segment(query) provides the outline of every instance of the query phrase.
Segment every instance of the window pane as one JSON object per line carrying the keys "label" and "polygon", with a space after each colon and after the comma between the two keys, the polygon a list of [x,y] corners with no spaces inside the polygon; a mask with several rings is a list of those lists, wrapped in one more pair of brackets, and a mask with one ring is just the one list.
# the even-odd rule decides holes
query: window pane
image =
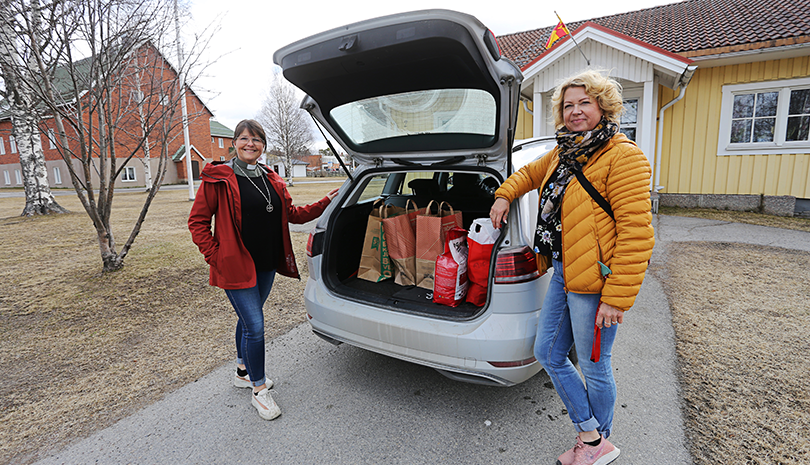
{"label": "window pane", "polygon": [[753,142],[770,142],[774,140],[773,135],[774,137],[775,118],[765,118],[761,119],[756,119],[754,123],[754,133]]}
{"label": "window pane", "polygon": [[360,203],[376,199],[381,197],[383,189],[385,186],[388,178],[388,174],[374,176],[374,177],[370,180],[357,202]]}
{"label": "window pane", "polygon": [[779,92],[768,92],[766,93],[761,93],[757,94],[756,111],[756,117],[769,116],[774,116],[776,115]]}
{"label": "window pane", "polygon": [[742,95],[734,95],[733,111],[732,118],[738,118],[749,117],[753,116],[754,100],[755,94],[746,94]]}
{"label": "window pane", "polygon": [[752,120],[748,119],[744,120],[732,121],[731,136],[731,143],[746,143],[750,142],[751,136],[751,126]]}
{"label": "window pane", "polygon": [[406,175],[403,184],[401,187],[400,192],[402,194],[411,195],[416,194],[409,183],[415,179],[428,179],[432,180],[434,176],[432,172],[412,172],[407,174]]}
{"label": "window pane", "polygon": [[495,135],[497,106],[494,97],[486,91],[478,89],[441,89],[428,90],[381,96],[341,105],[331,110],[331,117],[350,139],[354,143],[359,144],[388,138],[445,133],[488,135]]}
{"label": "window pane", "polygon": [[804,141],[808,140],[808,133],[810,133],[810,116],[802,116],[798,117],[789,117],[787,126],[786,137],[786,141]]}
{"label": "window pane", "polygon": [[637,123],[638,107],[638,99],[634,99],[630,100],[624,100],[624,112],[621,117],[620,122],[622,124],[632,124]]}
{"label": "window pane", "polygon": [[801,90],[795,90],[791,92],[789,110],[789,114],[791,115],[810,114],[810,89],[805,89]]}
{"label": "window pane", "polygon": [[629,139],[635,142],[636,140],[636,128],[623,128],[619,131],[623,133],[627,136],[628,140]]}

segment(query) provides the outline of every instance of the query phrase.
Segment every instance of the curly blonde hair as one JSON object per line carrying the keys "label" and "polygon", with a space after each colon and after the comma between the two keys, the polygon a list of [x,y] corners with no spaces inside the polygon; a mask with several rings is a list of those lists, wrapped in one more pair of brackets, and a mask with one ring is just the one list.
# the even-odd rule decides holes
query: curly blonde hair
{"label": "curly blonde hair", "polygon": [[566,90],[571,87],[583,87],[587,95],[595,99],[607,120],[619,124],[621,115],[624,111],[621,84],[597,70],[589,69],[567,78],[557,85],[552,96],[552,111],[555,129],[559,130],[565,126],[563,114],[563,98]]}

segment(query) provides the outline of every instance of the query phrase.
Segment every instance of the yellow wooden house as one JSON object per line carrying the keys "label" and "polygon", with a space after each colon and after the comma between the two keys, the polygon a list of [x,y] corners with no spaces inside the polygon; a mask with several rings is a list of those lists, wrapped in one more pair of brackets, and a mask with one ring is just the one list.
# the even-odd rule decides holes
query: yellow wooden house
{"label": "yellow wooden house", "polygon": [[605,70],[624,86],[625,109],[621,129],[643,149],[653,168],[652,190],[657,204],[754,210],[783,215],[810,215],[810,13],[810,0],[689,0],[683,2],[567,24],[571,34],[544,48],[553,26],[498,37],[503,54],[517,63],[526,77],[521,89],[523,104],[519,114],[518,140],[555,134],[550,113],[550,97],[557,81],[587,67]]}

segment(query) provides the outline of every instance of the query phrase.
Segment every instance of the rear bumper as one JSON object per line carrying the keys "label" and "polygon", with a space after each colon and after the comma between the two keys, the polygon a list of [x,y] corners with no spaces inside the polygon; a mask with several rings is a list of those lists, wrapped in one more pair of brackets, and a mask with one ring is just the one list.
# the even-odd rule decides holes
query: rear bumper
{"label": "rear bumper", "polygon": [[[510,386],[527,380],[541,370],[536,360],[523,366],[495,367],[488,362],[519,362],[533,357],[533,348],[536,332],[539,308],[519,313],[498,313],[488,310],[475,319],[467,321],[452,321],[398,312],[349,301],[333,295],[324,287],[323,282],[310,279],[307,284],[305,299],[310,324],[315,332],[335,340],[385,355],[434,368],[454,379],[491,385]],[[490,308],[515,309],[515,292],[508,293],[508,300],[494,291]],[[538,294],[534,294],[532,300],[537,307]],[[525,292],[537,286],[528,286]]]}

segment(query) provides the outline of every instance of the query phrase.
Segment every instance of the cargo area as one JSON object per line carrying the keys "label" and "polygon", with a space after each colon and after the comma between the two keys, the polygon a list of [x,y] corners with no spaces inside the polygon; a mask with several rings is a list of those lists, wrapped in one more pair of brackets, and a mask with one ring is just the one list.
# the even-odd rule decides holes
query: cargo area
{"label": "cargo area", "polygon": [[426,206],[431,200],[446,201],[455,209],[462,211],[463,227],[467,230],[474,219],[488,217],[490,208],[494,200],[494,192],[500,182],[491,173],[476,173],[430,172],[417,172],[389,173],[373,175],[357,181],[359,188],[355,190],[354,196],[333,214],[324,239],[322,264],[325,268],[322,275],[329,289],[349,299],[399,311],[450,319],[464,319],[471,318],[484,309],[465,302],[456,307],[432,303],[432,290],[414,286],[400,286],[391,279],[375,282],[359,279],[357,273],[360,262],[367,223],[375,201],[382,199],[389,205],[403,206],[412,199],[420,209]]}

